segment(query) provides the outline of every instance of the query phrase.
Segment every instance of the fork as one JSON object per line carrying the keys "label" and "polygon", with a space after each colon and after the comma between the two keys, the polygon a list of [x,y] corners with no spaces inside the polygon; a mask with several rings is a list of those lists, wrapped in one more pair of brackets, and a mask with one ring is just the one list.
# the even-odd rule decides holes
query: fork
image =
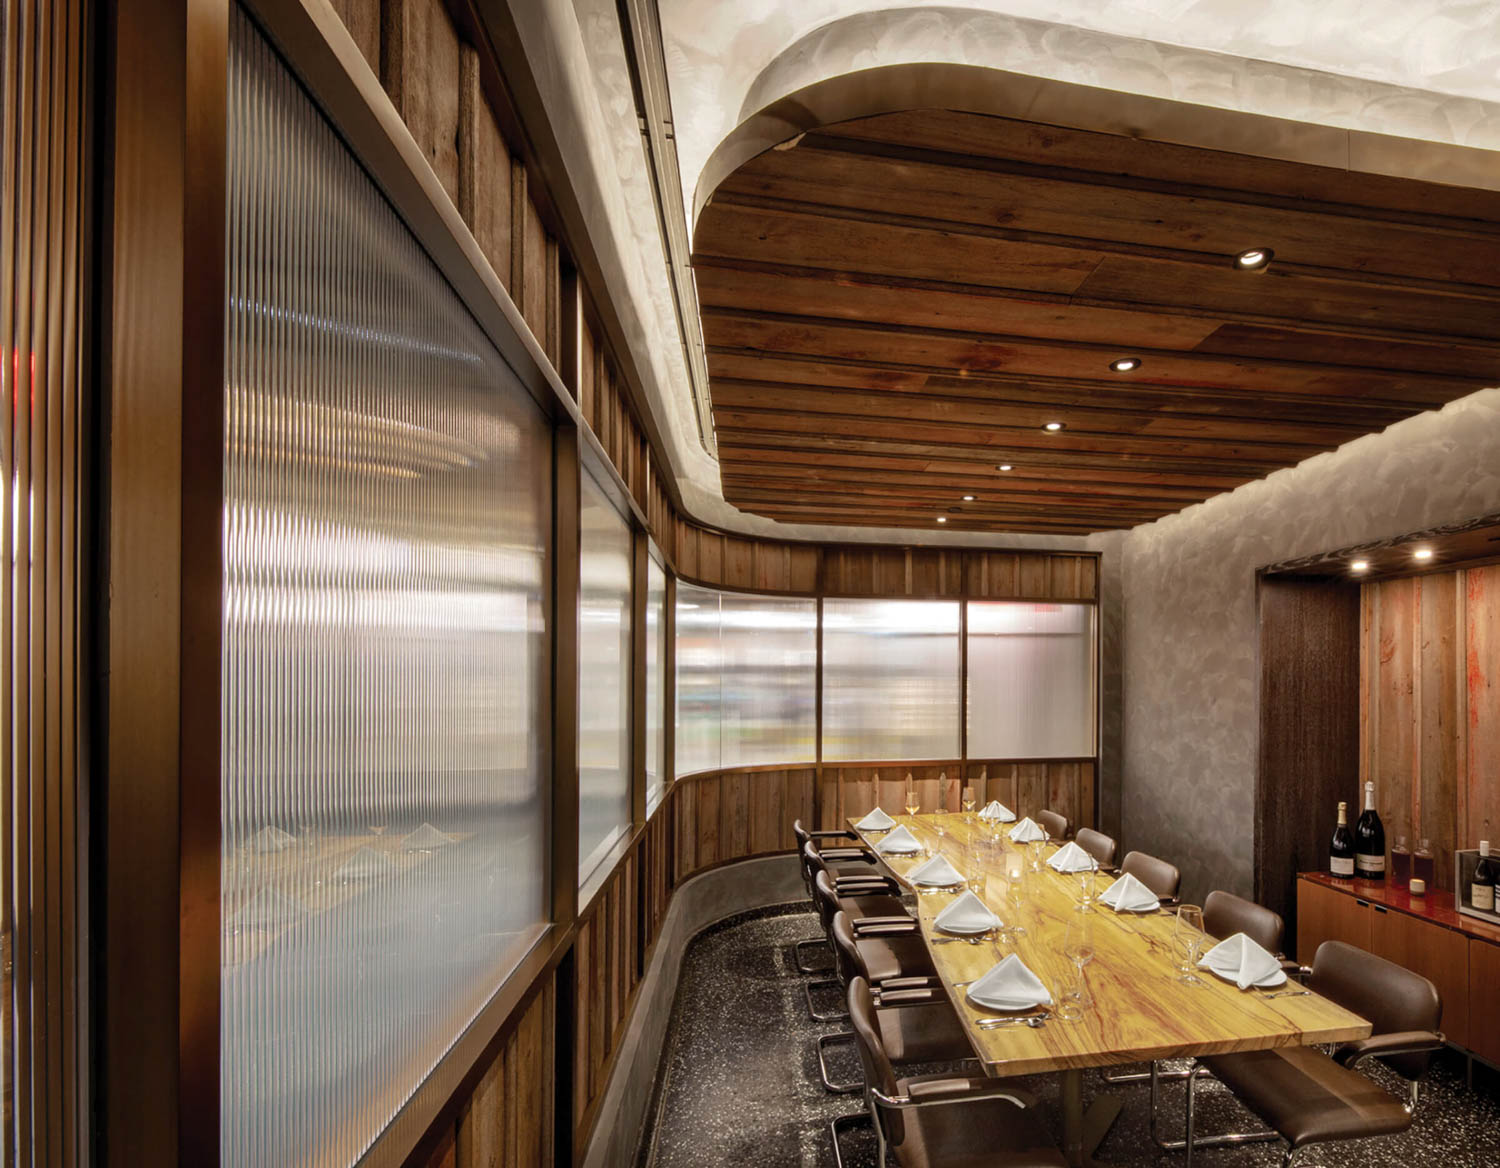
{"label": "fork", "polygon": [[985,1018],[978,1020],[975,1024],[978,1029],[995,1029],[1010,1026],[1026,1026],[1030,1028],[1040,1028],[1051,1016],[1050,1012],[1029,1015],[1022,1017],[994,1018]]}

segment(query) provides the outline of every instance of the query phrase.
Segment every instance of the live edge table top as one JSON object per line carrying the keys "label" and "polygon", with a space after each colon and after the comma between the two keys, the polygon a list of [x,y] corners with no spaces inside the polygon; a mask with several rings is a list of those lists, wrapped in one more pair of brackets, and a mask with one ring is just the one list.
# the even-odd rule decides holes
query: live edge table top
{"label": "live edge table top", "polygon": [[[1370,1035],[1370,1023],[1317,994],[1269,998],[1263,990],[1243,991],[1203,970],[1200,985],[1181,982],[1172,943],[1172,913],[1118,914],[1102,905],[1085,914],[1076,910],[1083,895],[1078,876],[1058,874],[1044,864],[1041,873],[1025,872],[1021,908],[1009,903],[1007,869],[1025,860],[1023,848],[1005,837],[1010,825],[997,832],[977,820],[952,813],[896,816],[932,854],[945,855],[981,899],[1007,923],[1018,923],[1026,930],[1009,945],[998,942],[932,944],[942,936],[932,922],[957,893],[925,893],[917,897],[921,929],[935,965],[976,1052],[991,1076],[1009,1076],[1188,1056],[1356,1040]],[[1053,1017],[1042,1027],[1010,1026],[981,1030],[974,1023],[997,1014],[971,1006],[956,984],[979,978],[1006,954],[1014,951],[1060,1002],[1062,993],[1077,981],[1075,968],[1062,949],[1069,921],[1092,917],[1095,954],[1084,975],[1095,1004],[1076,1022]],[[911,888],[905,875],[924,858],[881,857],[896,879]],[[872,848],[886,833],[856,830]],[[1097,890],[1106,888],[1111,878],[1101,873]]]}

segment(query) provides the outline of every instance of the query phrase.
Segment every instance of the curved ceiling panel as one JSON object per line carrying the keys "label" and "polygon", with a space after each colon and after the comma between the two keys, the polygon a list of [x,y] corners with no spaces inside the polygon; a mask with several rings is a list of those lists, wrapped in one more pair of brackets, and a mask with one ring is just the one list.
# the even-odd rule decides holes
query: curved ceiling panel
{"label": "curved ceiling panel", "polygon": [[[1500,380],[1500,194],[947,109],[922,109],[824,125],[742,162],[718,183],[696,224],[694,255],[726,501],[778,521],[1075,534],[1135,526]],[[1232,258],[1248,248],[1271,248],[1275,257],[1263,271],[1237,270]]]}

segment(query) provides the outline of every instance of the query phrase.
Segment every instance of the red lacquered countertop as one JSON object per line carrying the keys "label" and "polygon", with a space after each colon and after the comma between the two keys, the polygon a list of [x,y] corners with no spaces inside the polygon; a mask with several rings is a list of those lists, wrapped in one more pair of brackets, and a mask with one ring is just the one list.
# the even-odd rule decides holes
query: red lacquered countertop
{"label": "red lacquered countertop", "polygon": [[1343,892],[1373,904],[1427,920],[1443,927],[1466,933],[1493,942],[1500,943],[1500,927],[1458,912],[1455,907],[1453,893],[1440,890],[1431,890],[1423,897],[1412,897],[1407,890],[1388,881],[1376,883],[1359,880],[1337,879],[1324,872],[1300,873],[1301,879]]}

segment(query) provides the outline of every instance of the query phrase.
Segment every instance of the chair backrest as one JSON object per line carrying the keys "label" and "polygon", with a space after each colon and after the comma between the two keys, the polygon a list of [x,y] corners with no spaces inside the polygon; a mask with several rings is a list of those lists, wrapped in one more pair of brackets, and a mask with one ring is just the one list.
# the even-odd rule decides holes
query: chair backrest
{"label": "chair backrest", "polygon": [[812,837],[809,831],[804,827],[799,819],[795,819],[792,828],[799,851],[812,841]]}
{"label": "chair backrest", "polygon": [[830,932],[835,958],[835,969],[841,983],[847,987],[856,977],[868,978],[868,971],[859,952],[852,922],[847,913],[840,911],[833,916]]}
{"label": "chair backrest", "polygon": [[840,900],[828,871],[820,870],[815,873],[813,884],[813,902],[825,932],[831,931],[834,916],[840,911]]}
{"label": "chair backrest", "polygon": [[1134,876],[1164,900],[1171,900],[1178,896],[1181,878],[1179,869],[1171,864],[1143,852],[1133,851],[1126,855],[1121,866],[1122,873]]}
{"label": "chair backrest", "polygon": [[[893,1066],[883,1046],[869,983],[862,977],[854,977],[847,987],[848,1008],[867,1087],[876,1089],[888,1096],[897,1095],[897,1081]],[[890,1145],[899,1145],[904,1139],[904,1122],[899,1110],[875,1107],[872,1100],[870,1110]]]}
{"label": "chair backrest", "polygon": [[[1372,1036],[1409,1031],[1436,1031],[1441,1022],[1442,1002],[1436,987],[1427,978],[1381,957],[1339,941],[1326,941],[1318,947],[1307,986],[1371,1022]],[[1425,1072],[1432,1055],[1428,1052],[1394,1055],[1380,1060],[1409,1080],[1419,1079]]]}
{"label": "chair backrest", "polygon": [[1222,940],[1238,933],[1243,933],[1269,953],[1281,956],[1285,924],[1280,915],[1268,908],[1223,890],[1215,890],[1209,894],[1203,905],[1203,920],[1205,931],[1216,939]]}
{"label": "chair backrest", "polygon": [[1051,838],[1060,840],[1068,837],[1070,826],[1068,819],[1061,814],[1049,809],[1043,809],[1037,813],[1037,821],[1046,831]]}
{"label": "chair backrest", "polygon": [[1118,844],[1114,839],[1091,828],[1081,828],[1076,833],[1075,842],[1095,860],[1103,868],[1113,867],[1117,861]]}

